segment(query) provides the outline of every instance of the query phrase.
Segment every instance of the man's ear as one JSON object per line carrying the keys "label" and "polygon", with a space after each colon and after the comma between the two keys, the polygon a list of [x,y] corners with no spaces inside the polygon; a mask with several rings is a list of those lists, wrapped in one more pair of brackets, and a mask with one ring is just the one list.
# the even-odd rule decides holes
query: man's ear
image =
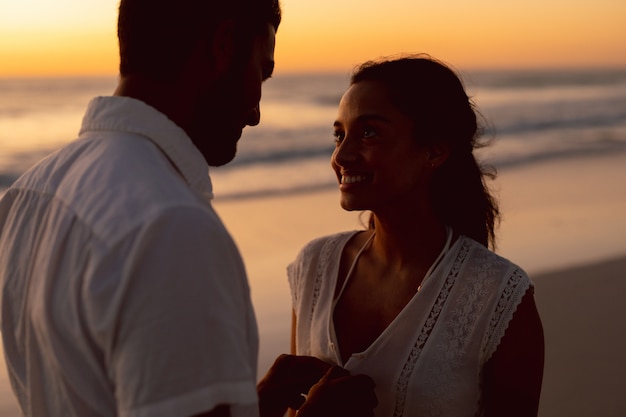
{"label": "man's ear", "polygon": [[234,57],[235,42],[234,37],[235,25],[233,20],[229,19],[219,23],[211,39],[207,42],[209,58],[214,64],[216,75],[224,75],[230,70]]}
{"label": "man's ear", "polygon": [[450,153],[450,145],[447,143],[437,143],[428,146],[427,154],[428,162],[432,168],[436,168],[443,164],[448,158]]}

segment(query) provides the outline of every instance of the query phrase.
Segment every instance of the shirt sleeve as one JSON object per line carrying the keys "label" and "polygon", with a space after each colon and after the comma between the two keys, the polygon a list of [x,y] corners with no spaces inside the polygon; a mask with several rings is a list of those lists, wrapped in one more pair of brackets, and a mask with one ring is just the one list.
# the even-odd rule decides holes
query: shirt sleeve
{"label": "shirt sleeve", "polygon": [[[245,271],[238,250],[216,215],[210,210],[195,207],[179,208],[164,211],[146,222],[114,251],[119,262],[112,261],[100,270],[99,288],[91,288],[98,301],[92,312],[93,325],[102,329],[100,339],[104,347],[105,361],[118,401],[118,414],[123,417],[184,417],[208,411],[221,404],[230,404],[234,415],[257,415],[256,379],[256,361],[258,338]],[[110,269],[121,263],[121,271]],[[115,285],[107,290],[108,280]]]}
{"label": "shirt sleeve", "polygon": [[296,258],[296,259],[287,266],[287,275],[290,291],[292,301],[292,305],[293,309],[297,311],[299,303],[298,302],[300,298],[299,295],[301,291],[300,287],[302,283],[300,276],[300,273],[302,265],[303,252],[301,250]]}
{"label": "shirt sleeve", "polygon": [[524,270],[512,264],[508,264],[508,270],[502,283],[494,310],[486,333],[484,338],[485,344],[483,351],[483,362],[488,361],[495,352],[507,329],[514,315],[524,296],[529,289],[534,289],[534,285]]}

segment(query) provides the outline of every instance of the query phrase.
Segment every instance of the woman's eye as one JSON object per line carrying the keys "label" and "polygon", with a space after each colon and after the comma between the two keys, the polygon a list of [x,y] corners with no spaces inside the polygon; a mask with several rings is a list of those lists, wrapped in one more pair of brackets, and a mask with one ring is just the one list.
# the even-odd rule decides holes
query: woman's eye
{"label": "woman's eye", "polygon": [[336,143],[341,143],[343,140],[345,136],[344,132],[340,131],[334,131],[333,134]]}
{"label": "woman's eye", "polygon": [[363,136],[364,138],[368,138],[373,137],[377,135],[377,133],[374,129],[370,128],[365,128],[363,131]]}

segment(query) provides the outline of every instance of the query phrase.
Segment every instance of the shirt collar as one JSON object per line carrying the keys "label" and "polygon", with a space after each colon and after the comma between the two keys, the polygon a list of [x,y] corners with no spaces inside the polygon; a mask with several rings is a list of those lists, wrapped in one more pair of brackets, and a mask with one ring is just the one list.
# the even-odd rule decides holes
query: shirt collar
{"label": "shirt collar", "polygon": [[178,126],[165,115],[154,108],[139,100],[127,97],[115,96],[95,97],[89,104],[84,118],[80,134],[89,131],[116,131],[130,133],[144,136],[156,144],[169,159],[191,188],[209,200],[213,198],[212,185],[209,175],[209,167],[204,158],[183,129]]}

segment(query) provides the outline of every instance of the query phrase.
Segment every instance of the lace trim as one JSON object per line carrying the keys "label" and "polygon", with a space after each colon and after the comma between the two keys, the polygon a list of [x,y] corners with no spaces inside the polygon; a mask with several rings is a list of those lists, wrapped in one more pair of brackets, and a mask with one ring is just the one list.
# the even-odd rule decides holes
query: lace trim
{"label": "lace trim", "polygon": [[[446,392],[455,392],[462,388],[455,386],[461,381],[451,380],[445,376],[454,374],[454,370],[461,366],[465,354],[465,349],[468,345],[473,334],[474,324],[485,307],[486,293],[496,277],[499,267],[497,262],[488,251],[476,250],[472,252],[472,260],[465,264],[468,269],[465,275],[456,303],[457,307],[451,311],[446,319],[445,328],[446,335],[442,338],[440,346],[436,348],[437,358],[432,362],[439,367],[429,373],[435,378],[429,382],[433,388],[433,411],[437,408],[436,401],[445,398]],[[480,395],[476,407],[476,416],[482,414]]]}
{"label": "lace trim", "polygon": [[463,263],[470,249],[468,242],[464,242],[460,251],[437,299],[431,310],[427,319],[404,365],[396,385],[396,402],[393,417],[401,417],[404,411],[409,380],[424,346],[428,340],[436,323],[454,284],[460,272]]}
{"label": "lace trim", "polygon": [[[319,261],[317,265],[315,281],[311,303],[311,307],[309,319],[309,329],[312,328],[312,323],[317,304],[320,296],[322,284],[331,259],[331,256],[335,251],[338,241],[345,235],[340,234],[338,235],[334,235],[325,242],[320,250]],[[310,352],[310,345],[309,350]]]}
{"label": "lace trim", "polygon": [[[526,292],[529,285],[523,285],[524,272],[517,268],[512,273],[508,280],[504,290],[501,295],[489,325],[483,346],[481,350],[481,356],[487,360],[492,355],[500,341],[508,324],[519,304],[518,302],[512,302],[512,299],[520,293],[520,291]],[[503,320],[503,317],[508,318],[507,320]]]}

